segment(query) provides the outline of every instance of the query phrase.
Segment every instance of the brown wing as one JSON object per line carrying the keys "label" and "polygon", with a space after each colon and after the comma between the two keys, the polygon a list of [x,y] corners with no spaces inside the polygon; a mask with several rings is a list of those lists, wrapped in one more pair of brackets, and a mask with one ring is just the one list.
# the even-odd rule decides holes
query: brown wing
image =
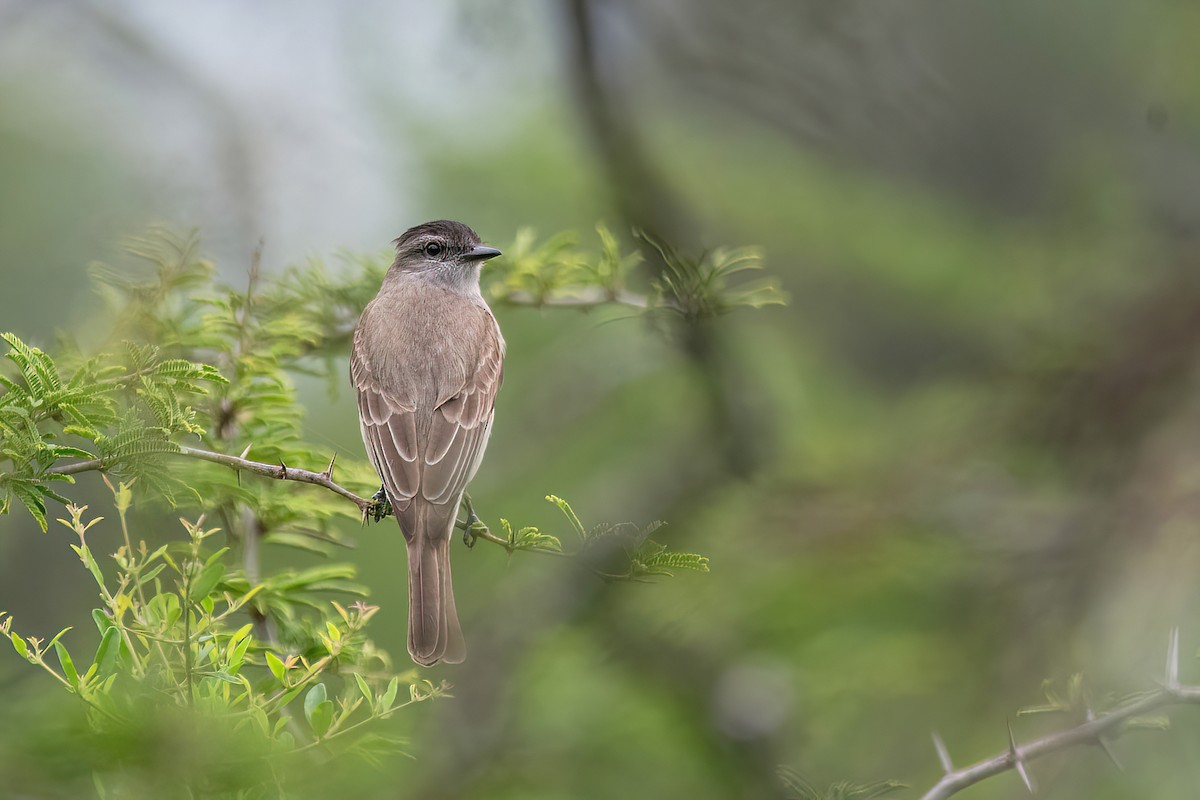
{"label": "brown wing", "polygon": [[369,458],[380,477],[391,502],[397,511],[405,509],[419,489],[421,472],[418,461],[418,446],[415,407],[381,390],[376,383],[363,353],[359,335],[356,330],[351,358],[351,378],[357,390],[361,431]]}
{"label": "brown wing", "polygon": [[494,321],[489,319],[490,325],[477,363],[460,391],[435,409],[421,463],[420,491],[423,498],[437,504],[453,502],[460,496],[478,468],[490,434],[496,395],[503,381],[504,344]]}
{"label": "brown wing", "polygon": [[382,390],[373,376],[357,330],[351,357],[351,377],[357,391],[362,434],[369,458],[379,474],[396,512],[404,511],[419,491],[423,499],[438,504],[451,503],[464,489],[478,467],[489,436],[495,398],[503,379],[503,340],[491,319],[477,365],[467,376],[461,389],[433,410],[424,448],[418,434],[417,410],[413,402]]}

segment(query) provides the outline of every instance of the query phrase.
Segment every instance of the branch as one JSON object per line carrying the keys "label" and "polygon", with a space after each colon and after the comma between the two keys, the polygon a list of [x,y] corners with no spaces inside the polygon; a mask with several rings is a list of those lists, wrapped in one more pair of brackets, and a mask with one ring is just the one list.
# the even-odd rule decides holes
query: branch
{"label": "branch", "polygon": [[[182,446],[175,454],[223,465],[235,470],[245,471],[273,479],[317,485],[344,497],[357,505],[365,522],[373,517],[377,520],[391,513],[391,508],[386,502],[365,498],[336,483],[332,478],[334,463],[333,459],[325,471],[318,472],[250,460],[243,456],[235,456],[201,449]],[[470,548],[476,540],[482,539],[505,549],[510,555],[518,550],[559,557],[569,557],[576,554],[536,546],[518,547],[511,541],[495,534],[481,521],[474,511],[468,496],[463,495],[468,514],[466,522],[456,522],[456,528],[464,530],[464,541]],[[93,459],[52,467],[46,474],[76,474],[89,471],[104,471],[111,466],[102,459]],[[607,581],[640,581],[641,577],[632,570],[626,574],[610,574],[594,568],[591,570]]]}
{"label": "branch", "polygon": [[986,779],[1010,770],[1017,770],[1029,791],[1033,793],[1033,784],[1026,770],[1027,762],[1046,755],[1080,745],[1098,745],[1112,758],[1106,740],[1122,734],[1121,725],[1136,717],[1163,707],[1182,704],[1200,704],[1200,686],[1181,685],[1178,681],[1178,629],[1172,632],[1168,654],[1167,679],[1161,688],[1121,707],[1100,715],[1095,715],[1089,710],[1087,720],[1073,727],[1049,734],[1017,747],[1009,728],[1010,745],[1007,751],[964,768],[954,770],[944,743],[937,734],[933,735],[934,744],[945,773],[941,779],[922,796],[921,800],[942,800]]}
{"label": "branch", "polygon": [[[223,465],[235,470],[250,472],[268,478],[316,485],[329,490],[353,502],[359,509],[365,522],[375,512],[377,505],[375,501],[358,495],[333,481],[332,476],[334,464],[332,460],[324,473],[248,460],[244,456],[235,456],[191,447],[181,446],[176,454]],[[468,547],[477,539],[482,539],[502,547],[510,554],[515,550],[510,542],[492,533],[488,527],[474,516],[474,525],[458,527],[467,528]],[[102,459],[93,459],[54,467],[46,471],[50,474],[71,475],[91,471],[104,471],[110,466]],[[539,548],[522,548],[528,551],[560,556],[565,554]],[[385,505],[386,510],[379,517],[390,513],[390,507]]]}
{"label": "branch", "polygon": [[[227,466],[235,470],[242,470],[270,478],[316,485],[327,489],[355,503],[364,515],[374,506],[373,501],[362,497],[332,481],[333,460],[325,472],[319,472],[253,461],[244,458],[206,450],[181,446],[177,454]],[[46,473],[70,475],[88,471],[104,471],[109,465],[102,459],[93,459],[50,468]]]}
{"label": "branch", "polygon": [[[617,304],[641,310],[647,310],[656,306],[648,297],[624,290],[610,291],[597,287],[584,287],[573,291],[573,295],[565,296],[539,297],[524,291],[514,291],[499,297],[500,302],[514,306],[549,307],[573,308],[586,311],[600,306]],[[675,307],[671,301],[664,299],[662,305],[666,307]]]}

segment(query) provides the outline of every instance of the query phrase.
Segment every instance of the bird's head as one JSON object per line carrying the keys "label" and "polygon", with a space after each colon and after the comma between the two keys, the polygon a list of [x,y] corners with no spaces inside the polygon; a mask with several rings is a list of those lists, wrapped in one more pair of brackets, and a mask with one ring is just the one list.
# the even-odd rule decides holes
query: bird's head
{"label": "bird's head", "polygon": [[479,236],[468,226],[460,222],[448,220],[437,220],[413,227],[394,241],[397,255],[392,270],[406,273],[417,273],[449,286],[478,287],[480,266],[487,260],[501,255],[501,250],[483,245]]}

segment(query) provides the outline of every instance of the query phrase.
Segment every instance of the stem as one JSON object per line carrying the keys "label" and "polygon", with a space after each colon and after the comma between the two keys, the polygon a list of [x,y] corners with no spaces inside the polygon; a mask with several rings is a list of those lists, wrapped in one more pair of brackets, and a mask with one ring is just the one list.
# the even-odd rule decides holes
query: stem
{"label": "stem", "polygon": [[61,675],[48,664],[44,661],[44,654],[37,654],[36,663],[67,688],[70,692],[74,694],[83,702],[98,712],[112,721],[117,722],[122,722],[122,720],[97,704],[90,699],[79,692],[63,675]]}
{"label": "stem", "polygon": [[396,712],[423,700],[425,698],[409,700],[394,706],[386,712],[378,715],[374,714],[353,724],[330,733],[318,740],[315,740],[295,749],[293,752],[298,753],[314,748],[338,736],[343,735],[378,719],[386,719]]}
{"label": "stem", "polygon": [[[137,562],[131,542],[127,521],[127,509],[118,503],[118,515],[127,554],[128,562],[131,566],[127,572],[134,585],[141,609],[145,609],[148,605],[140,579],[141,565]],[[129,629],[117,620],[113,622],[119,626],[126,641],[130,654],[136,658],[136,651]],[[158,651],[164,665],[167,665],[168,659],[166,652],[161,642],[156,642],[155,646]],[[141,668],[143,676],[146,674],[147,666],[143,661]],[[137,620],[144,625],[145,620]],[[114,616],[116,610],[114,606]]]}
{"label": "stem", "polygon": [[[286,480],[321,486],[353,502],[364,512],[373,505],[371,501],[358,495],[334,482],[327,472],[319,472],[253,461],[240,457],[181,445],[177,455],[203,460],[278,480]],[[89,471],[105,471],[110,465],[100,458],[52,467],[46,474],[76,474]]]}
{"label": "stem", "polygon": [[[599,287],[588,286],[573,290],[572,295],[540,298],[530,293],[522,291],[514,291],[499,298],[500,302],[515,306],[549,307],[570,308],[586,311],[602,306],[611,305],[621,305],[640,310],[646,310],[659,306],[646,296],[623,290],[612,292]],[[660,305],[670,308],[675,308],[674,300],[664,298]]]}
{"label": "stem", "polygon": [[1121,734],[1120,726],[1132,718],[1166,706],[1181,704],[1200,704],[1200,686],[1179,686],[1161,688],[1138,700],[1070,728],[1052,733],[966,767],[948,770],[939,781],[922,796],[921,800],[942,800],[988,778],[1016,768],[1020,764],[1072,747],[1085,744],[1104,746],[1104,740]]}
{"label": "stem", "polygon": [[191,629],[190,624],[191,608],[190,595],[191,583],[190,564],[189,569],[184,571],[183,580],[183,592],[182,603],[184,627],[184,658],[186,701],[189,708],[194,708],[193,679],[193,660],[191,642]]}
{"label": "stem", "polygon": [[284,686],[270,697],[264,705],[264,708],[273,704],[282,698],[289,692],[299,687],[301,687],[313,678],[320,674],[324,669],[333,659],[335,654],[330,653],[313,663],[298,681],[289,686]]}

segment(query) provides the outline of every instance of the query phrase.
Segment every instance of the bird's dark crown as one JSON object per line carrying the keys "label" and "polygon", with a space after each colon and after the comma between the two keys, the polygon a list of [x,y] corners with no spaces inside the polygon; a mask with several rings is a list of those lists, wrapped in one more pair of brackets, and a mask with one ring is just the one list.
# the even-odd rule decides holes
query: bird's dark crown
{"label": "bird's dark crown", "polygon": [[445,246],[451,254],[463,253],[480,244],[481,240],[474,230],[463,223],[451,220],[436,220],[412,227],[394,241],[398,257],[402,259],[408,255],[418,256],[427,243],[436,241]]}

